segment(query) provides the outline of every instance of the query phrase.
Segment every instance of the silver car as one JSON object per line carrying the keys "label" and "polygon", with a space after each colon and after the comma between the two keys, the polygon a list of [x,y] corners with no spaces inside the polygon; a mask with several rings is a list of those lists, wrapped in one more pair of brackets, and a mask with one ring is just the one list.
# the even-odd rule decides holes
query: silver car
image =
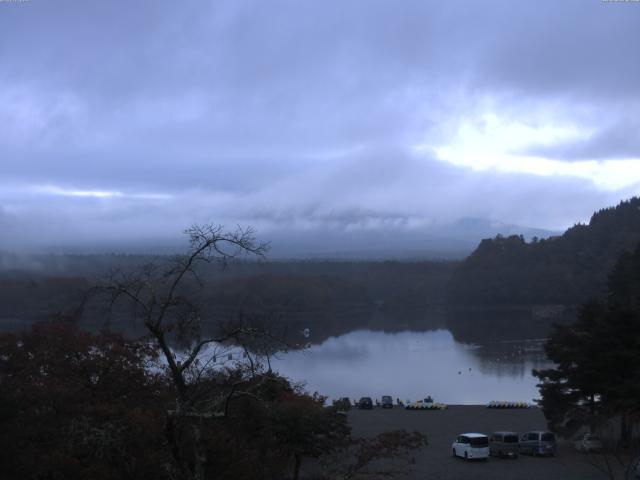
{"label": "silver car", "polygon": [[597,435],[589,433],[584,433],[577,437],[574,441],[574,445],[577,451],[585,453],[601,451],[603,448],[603,443]]}

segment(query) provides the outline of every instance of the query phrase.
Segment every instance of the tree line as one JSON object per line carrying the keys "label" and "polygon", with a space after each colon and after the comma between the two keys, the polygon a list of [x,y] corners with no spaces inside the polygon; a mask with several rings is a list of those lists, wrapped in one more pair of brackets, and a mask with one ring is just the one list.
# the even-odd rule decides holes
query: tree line
{"label": "tree line", "polygon": [[578,305],[588,298],[599,298],[605,293],[607,276],[622,253],[633,248],[640,240],[640,198],[634,197],[615,206],[595,212],[587,225],[577,224],[566,231],[563,235],[546,239],[533,238],[529,243],[521,236],[516,235],[482,240],[474,252],[455,269],[447,289],[447,303],[452,306],[478,305],[516,305],[553,304]]}
{"label": "tree line", "polygon": [[[241,310],[247,313],[265,314],[270,313],[292,323],[299,321],[314,321],[318,324],[330,322],[340,318],[346,329],[363,327],[372,313],[427,308],[444,305],[445,287],[455,265],[453,262],[423,262],[369,261],[363,262],[331,261],[268,261],[260,262],[244,257],[230,260],[224,271],[216,265],[200,265],[199,278],[207,285],[202,290],[193,279],[189,279],[203,309],[207,310],[206,319],[227,319]],[[66,312],[70,305],[77,305],[81,300],[79,293],[102,280],[109,272],[143,268],[147,264],[171,261],[172,256],[109,255],[65,256],[56,259],[52,256],[38,257],[42,270],[0,270],[0,331],[16,329],[47,318],[51,312]],[[84,327],[98,332],[105,319],[105,311],[94,304],[85,304],[81,322]],[[127,313],[118,307],[109,312],[112,328],[133,334]]]}

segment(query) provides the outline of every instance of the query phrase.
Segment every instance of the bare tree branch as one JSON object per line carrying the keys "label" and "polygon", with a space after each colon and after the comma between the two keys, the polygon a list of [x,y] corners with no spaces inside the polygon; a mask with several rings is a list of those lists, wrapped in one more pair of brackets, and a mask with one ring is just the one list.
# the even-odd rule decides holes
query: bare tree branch
{"label": "bare tree branch", "polygon": [[[198,369],[199,359],[208,345],[235,340],[250,356],[251,348],[251,339],[266,332],[244,322],[238,322],[230,328],[223,328],[221,334],[200,338],[201,322],[201,312],[186,278],[193,278],[199,288],[205,284],[197,269],[198,264],[218,261],[224,269],[231,260],[243,255],[250,255],[262,259],[267,253],[269,244],[256,242],[254,229],[237,227],[234,231],[228,232],[220,225],[192,225],[185,232],[189,239],[190,247],[186,255],[174,257],[163,271],[157,258],[140,267],[132,273],[112,272],[102,290],[110,295],[110,310],[121,300],[126,300],[131,306],[134,319],[140,320],[162,354],[176,392],[176,408],[168,413],[173,418],[167,419],[167,439],[171,443],[173,456],[183,474],[193,480],[203,478],[207,454],[202,444],[200,426],[192,422],[186,431],[190,432],[192,447],[189,459],[179,446],[180,439],[178,434],[180,421],[187,419],[213,418],[226,414],[231,399],[243,395],[252,395],[251,392],[239,392],[235,386],[228,395],[222,398],[200,397],[200,379],[211,361],[204,362],[204,367]],[[177,358],[171,340],[185,341],[188,345],[185,358]],[[255,370],[254,360],[249,357],[253,374]]]}

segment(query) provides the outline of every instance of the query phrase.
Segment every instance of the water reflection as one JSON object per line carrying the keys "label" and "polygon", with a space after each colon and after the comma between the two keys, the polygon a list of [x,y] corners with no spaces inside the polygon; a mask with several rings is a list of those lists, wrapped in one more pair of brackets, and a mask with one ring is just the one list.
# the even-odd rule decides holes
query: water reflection
{"label": "water reflection", "polygon": [[479,363],[481,371],[491,374],[492,373],[501,376],[520,377],[531,376],[531,368],[539,369],[549,366],[549,362],[544,352],[544,339],[530,339],[532,340],[512,341],[503,341],[493,342],[477,345],[474,351]]}
{"label": "water reflection", "polygon": [[343,396],[351,397],[391,395],[395,398],[416,400],[430,394],[435,400],[453,404],[468,404],[485,403],[491,400],[512,400],[531,401],[538,396],[537,381],[531,374],[532,369],[546,366],[547,362],[542,351],[542,341],[500,342],[478,345],[457,342],[449,330],[441,329],[430,331],[417,331],[387,332],[360,330],[330,338],[303,351],[295,351],[280,355],[272,363],[276,370],[295,381],[306,381],[307,390],[320,392],[333,398]]}

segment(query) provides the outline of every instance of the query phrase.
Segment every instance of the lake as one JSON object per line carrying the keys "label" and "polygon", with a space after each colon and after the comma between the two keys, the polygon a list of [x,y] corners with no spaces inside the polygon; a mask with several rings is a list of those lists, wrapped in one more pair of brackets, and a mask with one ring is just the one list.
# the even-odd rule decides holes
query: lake
{"label": "lake", "polygon": [[538,339],[467,344],[456,341],[451,332],[445,329],[427,331],[411,331],[389,332],[366,330],[358,330],[327,339],[304,350],[280,354],[272,362],[273,369],[295,382],[305,381],[308,392],[318,392],[331,398],[346,396],[355,399],[364,396],[379,398],[383,395],[413,401],[430,395],[436,401],[452,404],[482,404],[492,400],[525,401],[530,402],[540,396],[536,387],[537,380],[531,373],[532,368],[543,368],[549,365],[542,349],[543,341]]}

